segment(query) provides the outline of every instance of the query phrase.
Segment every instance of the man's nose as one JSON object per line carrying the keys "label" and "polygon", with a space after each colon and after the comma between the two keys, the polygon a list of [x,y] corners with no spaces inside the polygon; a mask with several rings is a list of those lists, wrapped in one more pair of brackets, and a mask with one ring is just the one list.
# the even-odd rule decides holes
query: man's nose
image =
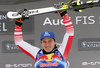
{"label": "man's nose", "polygon": [[48,42],[45,44],[48,46],[51,44]]}

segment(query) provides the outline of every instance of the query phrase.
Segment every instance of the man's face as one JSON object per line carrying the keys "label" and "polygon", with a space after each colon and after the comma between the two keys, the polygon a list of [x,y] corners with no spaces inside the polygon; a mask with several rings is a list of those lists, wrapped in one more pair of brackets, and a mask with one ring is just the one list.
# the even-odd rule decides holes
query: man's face
{"label": "man's face", "polygon": [[52,38],[48,37],[43,39],[42,38],[41,44],[43,48],[46,52],[50,52],[54,47],[56,43],[56,42],[57,41]]}

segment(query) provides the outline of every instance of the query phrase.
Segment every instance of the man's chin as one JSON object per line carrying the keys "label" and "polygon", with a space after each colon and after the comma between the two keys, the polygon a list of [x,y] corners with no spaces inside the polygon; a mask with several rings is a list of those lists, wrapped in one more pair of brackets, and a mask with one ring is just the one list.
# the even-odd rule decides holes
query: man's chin
{"label": "man's chin", "polygon": [[44,50],[48,53],[52,51],[50,50]]}
{"label": "man's chin", "polygon": [[51,51],[46,51],[48,53]]}

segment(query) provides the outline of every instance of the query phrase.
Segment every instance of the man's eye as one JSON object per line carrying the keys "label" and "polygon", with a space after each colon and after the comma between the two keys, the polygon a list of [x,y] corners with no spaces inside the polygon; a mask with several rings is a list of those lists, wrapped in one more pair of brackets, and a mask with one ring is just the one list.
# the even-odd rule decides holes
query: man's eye
{"label": "man's eye", "polygon": [[51,40],[48,42],[53,42]]}
{"label": "man's eye", "polygon": [[46,43],[46,41],[42,41],[45,43]]}

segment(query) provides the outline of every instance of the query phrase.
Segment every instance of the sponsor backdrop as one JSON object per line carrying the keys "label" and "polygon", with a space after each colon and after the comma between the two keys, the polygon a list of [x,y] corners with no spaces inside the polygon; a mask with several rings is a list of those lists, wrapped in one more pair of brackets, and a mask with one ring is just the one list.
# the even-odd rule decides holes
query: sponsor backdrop
{"label": "sponsor backdrop", "polygon": [[[81,13],[76,12],[72,11],[68,11],[69,16],[70,16],[74,26],[75,34],[70,52],[69,51],[68,62],[68,68],[100,68],[100,16],[99,11],[100,13],[100,9],[99,7],[95,7],[95,8],[83,10],[83,12]],[[9,4],[2,5],[1,3],[0,8],[0,68],[34,68],[34,63],[32,59],[27,55],[22,52],[14,43],[14,39],[13,35],[14,31],[14,21],[9,21],[9,20],[6,15],[7,11],[12,10],[16,10],[24,8],[32,9],[46,7],[52,6],[54,3],[63,2],[61,1],[66,2],[65,0],[39,0],[41,1],[27,2],[23,2],[19,4],[7,5]],[[42,48],[40,44],[40,35],[43,31],[50,30],[54,32],[56,36],[57,42],[60,43],[62,42],[63,36],[65,32],[65,28],[64,27],[63,22],[59,14],[55,13],[50,13],[46,14],[43,14],[39,15],[31,16],[29,20],[26,20],[23,25],[23,32],[24,40],[25,40],[30,43],[34,46],[36,46]]]}

